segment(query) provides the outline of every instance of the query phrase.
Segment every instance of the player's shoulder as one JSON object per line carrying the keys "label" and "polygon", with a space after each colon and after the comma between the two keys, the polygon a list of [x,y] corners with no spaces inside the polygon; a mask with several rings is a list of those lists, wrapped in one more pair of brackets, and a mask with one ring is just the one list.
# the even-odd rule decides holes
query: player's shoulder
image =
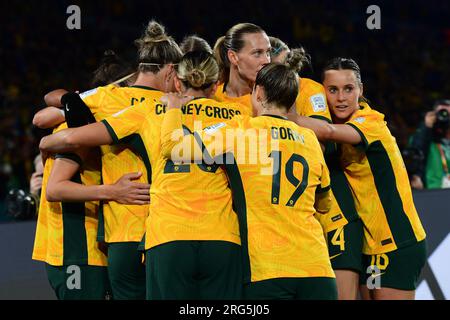
{"label": "player's shoulder", "polygon": [[79,94],[81,99],[84,100],[87,98],[92,97],[100,96],[106,94],[107,92],[111,92],[116,90],[119,88],[115,85],[110,84],[110,85],[98,87],[88,90]]}
{"label": "player's shoulder", "polygon": [[350,122],[354,122],[362,124],[368,122],[384,122],[384,114],[381,113],[373,109],[365,102],[361,102],[360,105],[360,109],[355,112],[352,116],[350,120]]}
{"label": "player's shoulder", "polygon": [[304,90],[310,92],[324,92],[324,88],[322,84],[311,79],[302,77],[303,78],[299,78],[300,85],[300,89],[303,91]]}

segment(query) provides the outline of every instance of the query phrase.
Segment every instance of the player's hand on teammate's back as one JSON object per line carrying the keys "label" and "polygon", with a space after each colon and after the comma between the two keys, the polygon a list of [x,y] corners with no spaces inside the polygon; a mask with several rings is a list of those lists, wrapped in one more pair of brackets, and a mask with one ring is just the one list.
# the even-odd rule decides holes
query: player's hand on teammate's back
{"label": "player's hand on teammate's back", "polygon": [[119,179],[116,182],[113,186],[114,190],[114,200],[122,204],[135,205],[142,205],[150,203],[150,196],[149,194],[150,184],[147,183],[133,182],[142,176],[142,172],[130,173],[124,175]]}

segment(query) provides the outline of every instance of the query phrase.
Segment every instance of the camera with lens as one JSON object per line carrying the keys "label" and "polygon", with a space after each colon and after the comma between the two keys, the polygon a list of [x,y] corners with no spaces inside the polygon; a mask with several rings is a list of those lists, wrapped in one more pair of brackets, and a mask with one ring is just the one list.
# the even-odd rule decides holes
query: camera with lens
{"label": "camera with lens", "polygon": [[7,214],[11,217],[16,220],[29,220],[35,218],[37,214],[39,206],[39,196],[25,191],[21,189],[11,189],[6,198],[6,202]]}
{"label": "camera with lens", "polygon": [[449,111],[446,109],[442,109],[436,112],[436,121],[433,127],[433,137],[435,141],[439,141],[446,136],[448,129],[449,131],[450,125],[450,118]]}

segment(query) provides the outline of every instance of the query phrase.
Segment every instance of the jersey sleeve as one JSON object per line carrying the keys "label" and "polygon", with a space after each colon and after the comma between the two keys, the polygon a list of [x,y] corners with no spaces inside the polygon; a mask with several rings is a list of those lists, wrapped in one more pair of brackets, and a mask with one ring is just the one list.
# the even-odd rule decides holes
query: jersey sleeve
{"label": "jersey sleeve", "polygon": [[331,123],[331,117],[327,103],[325,91],[322,85],[314,83],[309,85],[307,92],[296,101],[297,105],[297,110],[299,114],[310,117],[323,120]]}
{"label": "jersey sleeve", "polygon": [[320,184],[316,187],[315,207],[318,213],[324,214],[330,210],[332,202],[332,195],[330,183],[331,183],[329,170],[325,162],[323,154],[321,151],[319,143],[316,138],[315,144],[316,142],[317,157],[319,161],[321,167],[320,178]]}
{"label": "jersey sleeve", "polygon": [[351,126],[358,132],[361,137],[361,146],[366,150],[370,144],[380,139],[380,131],[385,125],[383,118],[373,112],[357,111],[350,121],[346,122],[346,124]]}
{"label": "jersey sleeve", "polygon": [[142,103],[135,106],[130,106],[120,111],[113,115],[106,118],[101,121],[106,127],[113,140],[114,143],[119,143],[121,139],[129,136],[135,133],[139,133],[144,122],[148,114],[148,104]]}
{"label": "jersey sleeve", "polygon": [[103,94],[100,88],[96,88],[82,93],[80,93],[80,97],[82,100],[89,108],[94,115],[95,116],[98,112],[103,98]]}
{"label": "jersey sleeve", "polygon": [[[316,193],[326,192],[330,190],[330,184],[331,182],[329,170],[324,159],[323,153],[318,151],[318,155],[320,158],[320,163],[322,168],[321,183],[319,187],[317,189]],[[318,150],[321,151],[320,146],[318,142],[317,141]]]}

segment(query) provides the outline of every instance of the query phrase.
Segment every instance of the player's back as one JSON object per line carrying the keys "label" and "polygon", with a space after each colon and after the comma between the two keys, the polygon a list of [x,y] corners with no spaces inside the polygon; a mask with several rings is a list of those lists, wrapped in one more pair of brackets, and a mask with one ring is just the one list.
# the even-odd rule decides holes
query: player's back
{"label": "player's back", "polygon": [[[267,115],[254,118],[246,117],[237,117],[233,122],[237,123],[236,128],[244,130],[244,137],[240,137],[235,141],[241,141],[241,146],[236,145],[234,155],[237,165],[226,165],[233,193],[242,193],[239,213],[241,226],[241,234],[247,231],[248,258],[251,268],[251,280],[256,281],[273,278],[288,277],[334,277],[329,261],[321,226],[314,216],[316,211],[314,207],[316,192],[326,191],[329,187],[329,176],[317,138],[313,132],[280,117]],[[234,195],[233,199],[238,199],[239,195]],[[245,234],[242,239],[244,245]],[[244,151],[245,157],[241,156]]]}
{"label": "player's back", "polygon": [[[142,182],[151,181],[151,172],[146,169],[149,167],[149,160],[143,146],[143,142],[138,135],[130,136],[120,144],[101,146],[102,158],[102,175],[103,183],[108,184],[113,184],[125,174],[133,172],[143,172],[142,177],[137,181]],[[80,95],[95,117],[97,121],[103,120],[107,117],[119,112],[129,106],[133,106],[143,102],[152,104],[159,100],[163,94],[161,91],[148,87],[141,86],[119,87],[113,85],[109,85],[104,87],[100,87],[87,92]],[[109,243],[114,242],[140,241],[144,232],[145,226],[145,222],[148,212],[148,205],[139,206],[123,205],[113,201],[104,203],[103,213],[105,221],[104,228],[104,240]]]}

